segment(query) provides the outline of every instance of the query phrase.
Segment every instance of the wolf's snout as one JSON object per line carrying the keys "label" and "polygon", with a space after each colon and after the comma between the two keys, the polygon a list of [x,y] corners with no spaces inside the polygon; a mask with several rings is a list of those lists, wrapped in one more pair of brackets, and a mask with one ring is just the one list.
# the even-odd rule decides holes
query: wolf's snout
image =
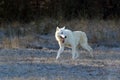
{"label": "wolf's snout", "polygon": [[63,35],[62,35],[59,37],[64,39],[68,37],[67,36]]}

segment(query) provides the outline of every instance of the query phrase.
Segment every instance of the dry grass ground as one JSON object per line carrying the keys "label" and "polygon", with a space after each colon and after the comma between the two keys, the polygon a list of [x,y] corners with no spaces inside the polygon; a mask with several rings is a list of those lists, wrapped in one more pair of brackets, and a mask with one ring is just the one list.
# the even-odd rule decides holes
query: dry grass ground
{"label": "dry grass ground", "polygon": [[71,53],[70,55],[71,50],[65,50],[65,51],[58,60],[55,59],[57,50],[55,49],[47,49],[47,48],[45,49],[5,49],[1,49],[0,52],[0,79],[3,80],[119,80],[120,78],[120,49],[118,48],[104,49],[96,48],[93,53],[95,57],[96,58],[90,58],[87,52],[83,50],[80,50],[80,56],[78,59],[74,60],[71,59]]}

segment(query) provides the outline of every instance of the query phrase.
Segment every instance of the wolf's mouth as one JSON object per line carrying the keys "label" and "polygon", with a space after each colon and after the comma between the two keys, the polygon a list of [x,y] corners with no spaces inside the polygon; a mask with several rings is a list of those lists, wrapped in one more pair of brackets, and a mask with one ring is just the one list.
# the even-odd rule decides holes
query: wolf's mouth
{"label": "wolf's mouth", "polygon": [[60,36],[61,41],[63,44],[65,40],[66,39]]}

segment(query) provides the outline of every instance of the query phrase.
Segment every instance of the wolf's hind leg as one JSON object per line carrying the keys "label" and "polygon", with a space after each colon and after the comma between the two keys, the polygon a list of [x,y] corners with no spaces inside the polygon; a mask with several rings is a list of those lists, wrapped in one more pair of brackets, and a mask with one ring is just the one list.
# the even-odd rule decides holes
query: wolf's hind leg
{"label": "wolf's hind leg", "polygon": [[83,48],[89,52],[91,56],[92,58],[93,56],[93,52],[92,54],[93,50],[87,43],[83,43],[85,44],[81,44],[82,48]]}

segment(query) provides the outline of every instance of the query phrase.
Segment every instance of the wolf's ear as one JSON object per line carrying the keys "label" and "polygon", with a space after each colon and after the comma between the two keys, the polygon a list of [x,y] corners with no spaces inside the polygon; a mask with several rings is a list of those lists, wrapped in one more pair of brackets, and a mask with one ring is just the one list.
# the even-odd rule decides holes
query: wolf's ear
{"label": "wolf's ear", "polygon": [[65,25],[64,27],[61,29],[65,29]]}
{"label": "wolf's ear", "polygon": [[57,25],[56,31],[58,31],[60,29]]}

